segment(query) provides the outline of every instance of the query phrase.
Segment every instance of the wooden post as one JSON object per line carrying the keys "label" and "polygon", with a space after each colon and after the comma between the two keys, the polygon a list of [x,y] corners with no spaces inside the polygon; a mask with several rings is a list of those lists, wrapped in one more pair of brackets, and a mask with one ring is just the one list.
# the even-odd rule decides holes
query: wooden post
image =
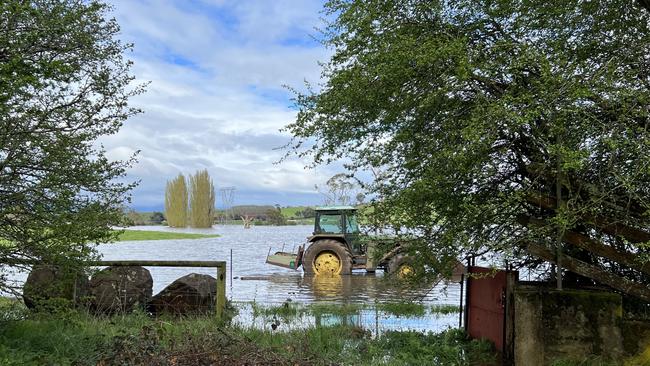
{"label": "wooden post", "polygon": [[463,294],[465,277],[464,274],[461,274],[460,287],[460,296],[459,315],[459,329],[462,328],[463,311]]}
{"label": "wooden post", "polygon": [[515,335],[514,331],[515,327],[515,312],[514,295],[516,284],[518,280],[518,272],[512,271],[506,265],[506,282],[505,293],[504,316],[504,332],[503,355],[503,365],[509,366],[514,364],[514,343]]}
{"label": "wooden post", "polygon": [[226,302],[225,290],[226,288],[226,283],[225,279],[226,275],[226,268],[227,266],[225,262],[218,267],[217,280],[217,287],[216,310],[216,315],[219,320],[223,320]]}
{"label": "wooden post", "polygon": [[[556,138],[556,148],[558,149],[557,164],[556,189],[556,211],[555,209],[556,216],[560,214],[561,209],[563,205],[562,200],[562,156],[559,147],[561,144],[561,138],[559,132]],[[556,246],[556,263],[557,267],[556,274],[556,286],[558,290],[562,290],[563,285],[562,280],[562,241],[564,234],[564,228],[559,226],[558,227]]]}
{"label": "wooden post", "polygon": [[467,276],[465,294],[465,302],[464,325],[464,329],[468,334],[469,330],[468,326],[469,324],[469,315],[471,299],[470,298],[470,291],[472,279],[471,272],[474,263],[473,256],[470,260],[468,257]]}

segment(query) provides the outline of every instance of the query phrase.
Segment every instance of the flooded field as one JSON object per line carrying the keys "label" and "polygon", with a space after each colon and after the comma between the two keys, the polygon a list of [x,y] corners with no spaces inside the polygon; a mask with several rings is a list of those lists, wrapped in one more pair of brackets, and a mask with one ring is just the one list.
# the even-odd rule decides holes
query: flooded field
{"label": "flooded field", "polygon": [[[363,271],[356,272],[351,276],[342,276],[333,278],[313,277],[304,277],[301,270],[291,270],[265,264],[265,260],[270,248],[274,251],[284,248],[289,251],[306,242],[306,237],[311,234],[312,226],[287,226],[281,227],[259,226],[248,229],[232,225],[216,226],[212,229],[173,229],[166,227],[134,227],[129,229],[190,232],[197,233],[214,233],[222,235],[217,238],[124,242],[102,245],[99,249],[106,260],[224,260],[228,262],[227,280],[232,279],[227,288],[227,297],[235,302],[281,303],[289,298],[298,302],[307,303],[320,301],[369,303],[407,299],[420,300],[430,304],[458,304],[459,300],[458,286],[454,284],[445,285],[441,284],[432,288],[422,288],[417,291],[403,291],[398,287],[384,281],[381,271],[371,276]],[[191,272],[214,274],[215,269],[151,267],[150,270],[154,279],[154,294],[177,278]],[[229,256],[232,249],[232,264]],[[254,278],[249,281],[241,278]]]}
{"label": "flooded field", "polygon": [[[274,306],[289,301],[299,304],[326,303],[370,305],[347,317],[324,314],[320,320],[310,315],[295,323],[304,325],[321,321],[349,321],[368,328],[398,329],[441,330],[458,324],[458,314],[425,314],[415,317],[398,316],[372,309],[373,305],[408,300],[420,302],[429,308],[446,305],[458,306],[460,299],[460,285],[452,283],[431,284],[415,290],[404,290],[399,286],[384,279],[380,270],[375,274],[367,274],[362,270],[351,275],[331,278],[303,276],[302,270],[291,270],[264,264],[267,252],[283,249],[289,251],[306,242],[306,237],[311,234],[312,226],[287,226],[281,227],[259,226],[248,229],[232,225],[223,225],[208,229],[173,229],[162,226],[133,227],[129,230],[148,230],[216,234],[221,237],[186,240],[164,240],[123,242],[99,245],[104,260],[225,260],[228,264],[227,283],[227,297],[241,308],[240,315],[235,319],[243,324],[267,324],[270,320],[262,316],[256,316],[250,307],[250,303],[266,306]],[[154,295],[177,278],[192,272],[216,275],[216,268],[175,268],[149,267],[154,280]],[[25,274],[12,274],[14,281],[20,282],[24,280]]]}

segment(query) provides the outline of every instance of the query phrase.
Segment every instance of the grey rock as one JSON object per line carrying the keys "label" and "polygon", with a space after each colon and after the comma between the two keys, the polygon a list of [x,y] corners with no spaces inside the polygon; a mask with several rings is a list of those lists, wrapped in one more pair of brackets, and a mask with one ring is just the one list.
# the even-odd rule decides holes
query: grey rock
{"label": "grey rock", "polygon": [[28,308],[34,308],[40,305],[54,304],[53,300],[58,299],[65,300],[56,304],[72,304],[77,305],[87,296],[88,290],[88,277],[80,270],[74,270],[52,265],[35,265],[28,276],[23,288],[23,297],[25,304]]}
{"label": "grey rock", "polygon": [[214,311],[215,307],[217,280],[212,276],[194,273],[192,273],[176,280],[164,289],[158,294],[153,297],[148,307],[149,311],[154,314],[168,313],[176,315],[195,314],[202,314]]}
{"label": "grey rock", "polygon": [[153,284],[153,280],[149,271],[143,267],[137,266],[113,266],[104,269],[96,273],[90,281],[90,294],[92,301],[92,309],[97,312],[104,313],[130,312],[137,307],[145,307],[152,297]]}

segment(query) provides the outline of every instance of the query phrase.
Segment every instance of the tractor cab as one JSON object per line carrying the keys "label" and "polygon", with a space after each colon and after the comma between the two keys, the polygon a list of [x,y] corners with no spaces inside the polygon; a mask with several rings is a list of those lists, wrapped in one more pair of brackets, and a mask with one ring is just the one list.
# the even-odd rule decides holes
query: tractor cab
{"label": "tractor cab", "polygon": [[307,239],[312,242],[322,239],[331,238],[336,240],[347,246],[351,253],[354,255],[360,254],[362,249],[360,245],[359,234],[359,230],[355,208],[351,206],[330,206],[316,209],[315,221],[313,235]]}
{"label": "tractor cab", "polygon": [[324,274],[328,275],[349,274],[354,266],[363,266],[365,262],[365,251],[361,244],[360,235],[355,208],[351,206],[329,206],[315,209],[315,220],[313,234],[307,238],[309,243],[304,246],[299,246],[297,253],[278,252],[271,254],[269,250],[266,263],[296,270],[301,264],[306,274]]}

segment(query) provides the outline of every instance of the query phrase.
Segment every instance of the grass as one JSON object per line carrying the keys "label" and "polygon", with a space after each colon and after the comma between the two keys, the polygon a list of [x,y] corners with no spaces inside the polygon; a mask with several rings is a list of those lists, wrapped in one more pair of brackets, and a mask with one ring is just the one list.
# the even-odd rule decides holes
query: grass
{"label": "grass", "polygon": [[460,312],[460,309],[458,305],[435,305],[430,308],[430,314],[442,314],[440,315],[456,314]]}
{"label": "grass", "polygon": [[360,311],[376,309],[386,314],[401,317],[424,317],[429,314],[433,315],[442,314],[442,315],[455,314],[459,312],[458,306],[452,305],[436,305],[429,307],[419,303],[398,302],[378,303],[374,306],[355,303],[340,304],[314,303],[305,305],[298,303],[286,302],[276,306],[271,306],[251,303],[253,316],[273,317],[274,316],[279,317],[286,321],[298,318],[302,315],[323,315],[346,316],[358,314]]}
{"label": "grass", "polygon": [[286,302],[280,305],[276,306],[263,306],[254,302],[251,304],[252,308],[253,316],[256,317],[262,316],[265,317],[271,317],[276,316],[282,318],[286,322],[287,322],[296,318],[303,313],[302,308],[290,302]]}
{"label": "grass", "polygon": [[118,235],[118,241],[131,241],[154,240],[188,239],[194,239],[209,238],[220,237],[216,234],[202,234],[190,233],[168,232],[157,231],[131,230],[126,230]]}
{"label": "grass", "polygon": [[323,315],[346,316],[358,314],[358,313],[367,307],[362,304],[351,303],[345,304],[333,304],[319,303],[315,303],[307,306],[307,310],[314,315]]}
{"label": "grass", "polygon": [[394,302],[396,303],[381,303],[377,304],[377,307],[380,311],[400,317],[402,316],[409,317],[421,317],[425,316],[427,312],[426,308],[423,304],[417,303],[411,303],[407,302],[401,303]]}
{"label": "grass", "polygon": [[297,218],[296,214],[301,211],[302,211],[310,206],[294,206],[296,207],[291,207],[281,208],[281,212],[284,217],[289,219],[292,218]]}
{"label": "grass", "polygon": [[325,315],[344,316],[357,314],[367,308],[362,304],[329,304],[317,303],[304,305],[304,304],[289,302],[274,306],[263,305],[253,302],[251,304],[253,317],[280,317],[285,323],[296,319],[304,315],[317,316]]}
{"label": "grass", "polygon": [[[438,334],[426,334],[415,332],[388,332],[379,337],[372,338],[368,332],[358,327],[345,325],[314,327],[283,332],[217,324],[213,317],[152,318],[143,313],[105,317],[94,317],[79,311],[67,311],[55,315],[24,312],[22,317],[0,320],[0,365],[128,365],[135,364],[158,365],[167,364],[180,365],[213,364],[236,365],[247,364],[302,365],[324,365],[335,364],[360,366],[371,365],[493,365],[495,360],[491,346],[486,342],[469,340],[461,330],[451,330]],[[4,305],[0,302],[0,311],[5,311]]]}
{"label": "grass", "polygon": [[[622,364],[619,362],[604,359],[596,356],[593,356],[588,358],[579,360],[557,360],[552,362],[551,366],[617,366]],[[624,364],[627,366],[643,366],[648,364],[646,363],[635,363],[634,360],[629,360]]]}
{"label": "grass", "polygon": [[[221,236],[217,234],[204,234],[188,233],[170,232],[156,231],[134,230],[125,230],[119,234],[117,240],[118,242],[127,241],[163,240],[184,239],[192,239],[213,238]],[[4,246],[8,247],[12,245],[11,242],[0,239],[0,246]]]}

